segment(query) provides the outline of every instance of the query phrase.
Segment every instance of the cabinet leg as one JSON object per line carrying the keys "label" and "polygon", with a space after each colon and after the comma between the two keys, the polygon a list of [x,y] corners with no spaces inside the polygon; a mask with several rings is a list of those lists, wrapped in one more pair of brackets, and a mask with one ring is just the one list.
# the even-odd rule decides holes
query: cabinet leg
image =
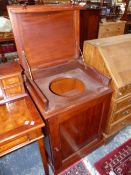
{"label": "cabinet leg", "polygon": [[42,139],[44,138],[40,139],[39,138],[38,143],[41,155],[41,157],[42,159],[45,172],[45,175],[49,175],[48,163],[47,162],[45,151],[44,140]]}

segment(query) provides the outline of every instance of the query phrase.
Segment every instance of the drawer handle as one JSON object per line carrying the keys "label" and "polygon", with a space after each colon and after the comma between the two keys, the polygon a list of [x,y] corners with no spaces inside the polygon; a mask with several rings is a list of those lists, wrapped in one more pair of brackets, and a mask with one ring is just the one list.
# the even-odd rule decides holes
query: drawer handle
{"label": "drawer handle", "polygon": [[127,124],[124,122],[121,123],[123,127],[124,126]]}
{"label": "drawer handle", "polygon": [[121,114],[125,115],[129,114],[129,111],[127,110],[125,111]]}
{"label": "drawer handle", "polygon": [[54,150],[57,152],[59,152],[59,148],[58,147],[54,147]]}
{"label": "drawer handle", "polygon": [[123,93],[119,92],[119,96],[123,95],[121,94]]}

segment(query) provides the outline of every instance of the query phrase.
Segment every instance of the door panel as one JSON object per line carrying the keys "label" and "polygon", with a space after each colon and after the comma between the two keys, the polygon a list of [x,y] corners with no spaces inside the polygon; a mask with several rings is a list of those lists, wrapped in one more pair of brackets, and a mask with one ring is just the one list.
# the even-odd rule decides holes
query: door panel
{"label": "door panel", "polygon": [[[71,155],[73,153],[77,151],[82,147],[86,145],[87,143],[96,138],[97,138],[99,132],[99,128],[101,116],[102,108],[102,103],[86,110],[85,111],[81,111],[72,115],[69,119],[61,123],[60,124],[59,128],[60,136],[61,147],[62,159],[64,159]],[[63,117],[66,118],[66,116]]]}

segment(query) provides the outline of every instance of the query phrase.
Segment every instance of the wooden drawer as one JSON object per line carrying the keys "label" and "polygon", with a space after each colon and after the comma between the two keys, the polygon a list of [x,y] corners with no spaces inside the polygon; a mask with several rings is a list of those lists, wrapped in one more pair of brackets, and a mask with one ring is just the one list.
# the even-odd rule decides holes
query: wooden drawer
{"label": "wooden drawer", "polygon": [[124,98],[120,101],[113,101],[114,105],[113,111],[116,112],[114,111],[118,111],[122,109],[123,108],[127,107],[127,106],[131,105],[131,95],[127,96],[126,98]]}
{"label": "wooden drawer", "polygon": [[5,40],[7,38],[13,38],[14,37],[12,32],[5,32],[4,35]]}
{"label": "wooden drawer", "polygon": [[0,154],[6,151],[7,150],[8,150],[16,146],[25,142],[29,140],[27,135],[25,135],[21,137],[16,139],[17,140],[10,141],[10,142],[0,146]]}
{"label": "wooden drawer", "polygon": [[130,84],[126,85],[126,86],[119,89],[119,91],[117,91],[116,96],[116,98],[123,98],[125,96],[130,94],[131,92],[131,84]]}
{"label": "wooden drawer", "polygon": [[113,34],[113,28],[108,26],[101,26],[99,29],[99,38],[104,37],[112,36]]}
{"label": "wooden drawer", "polygon": [[110,128],[111,132],[112,133],[113,133],[117,132],[131,123],[131,115],[124,118],[124,119],[119,121],[119,122],[112,123]]}
{"label": "wooden drawer", "polygon": [[9,140],[3,143],[0,143],[0,157],[3,156],[3,155],[8,153],[19,148],[28,144],[41,138],[44,137],[41,131],[41,129],[37,129],[37,130],[31,132],[18,137],[14,139]]}
{"label": "wooden drawer", "polygon": [[14,87],[6,89],[5,90],[5,94],[8,98],[8,96],[16,95],[22,93],[22,86],[19,85],[19,86]]}
{"label": "wooden drawer", "polygon": [[115,24],[115,29],[116,31],[121,33],[122,35],[124,32],[125,24],[119,24],[116,26]]}
{"label": "wooden drawer", "polygon": [[100,23],[99,29],[99,33],[98,38],[110,37],[111,36],[120,35],[124,33],[125,23],[124,21],[123,23],[121,22],[122,23],[116,22],[107,22],[104,24],[105,23],[101,24]]}
{"label": "wooden drawer", "polygon": [[114,113],[113,118],[113,122],[117,121],[121,119],[131,115],[131,106],[127,108],[118,112]]}
{"label": "wooden drawer", "polygon": [[11,77],[4,79],[2,79],[2,83],[4,87],[6,87],[20,82],[20,80],[19,76],[13,76],[15,77]]}

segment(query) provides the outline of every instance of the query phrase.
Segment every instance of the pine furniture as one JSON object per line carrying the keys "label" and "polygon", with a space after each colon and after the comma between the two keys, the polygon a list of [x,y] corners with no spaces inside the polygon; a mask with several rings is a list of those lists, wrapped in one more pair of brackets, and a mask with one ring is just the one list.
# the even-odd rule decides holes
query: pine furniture
{"label": "pine furniture", "polygon": [[111,83],[111,87],[113,90],[113,94],[111,102],[109,115],[108,118],[108,123],[104,134],[105,138],[106,139],[110,138],[119,131],[131,123],[131,37],[130,33],[125,35],[117,36],[107,38],[103,38],[90,41],[86,41],[84,44],[84,58],[86,63],[94,67],[102,73],[107,76],[111,77],[112,79]]}
{"label": "pine furniture", "polygon": [[99,23],[99,27],[98,38],[103,38],[107,37],[120,35],[124,34],[125,27],[126,21],[117,21],[115,22],[107,22]]}

